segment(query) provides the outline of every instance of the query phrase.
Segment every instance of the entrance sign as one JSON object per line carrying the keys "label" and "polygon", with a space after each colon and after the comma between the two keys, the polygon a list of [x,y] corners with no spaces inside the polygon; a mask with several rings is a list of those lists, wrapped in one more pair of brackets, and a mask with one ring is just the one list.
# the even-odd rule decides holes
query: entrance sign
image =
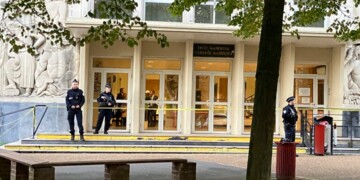
{"label": "entrance sign", "polygon": [[235,53],[235,49],[234,45],[225,45],[207,44],[194,44],[193,52],[193,56],[196,57],[224,57],[233,58]]}

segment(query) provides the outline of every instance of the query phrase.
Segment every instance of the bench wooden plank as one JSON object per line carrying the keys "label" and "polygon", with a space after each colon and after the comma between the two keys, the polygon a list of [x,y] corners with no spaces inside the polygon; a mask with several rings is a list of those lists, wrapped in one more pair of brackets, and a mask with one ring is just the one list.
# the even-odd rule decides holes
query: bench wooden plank
{"label": "bench wooden plank", "polygon": [[0,149],[0,158],[8,159],[8,160],[12,161],[28,166],[30,166],[38,164],[47,163],[47,161],[44,161],[40,160],[25,156],[19,153],[14,152],[2,149]]}
{"label": "bench wooden plank", "polygon": [[57,161],[45,162],[37,164],[32,164],[32,167],[39,167],[58,166],[71,166],[84,165],[88,165],[109,164],[129,164],[148,163],[162,163],[173,162],[186,163],[187,161],[186,159],[172,158],[165,158],[161,159],[138,159],[118,160],[97,160],[87,161],[89,160],[83,161]]}
{"label": "bench wooden plank", "polygon": [[44,161],[33,158],[14,152],[2,149],[0,149],[0,161],[7,166],[12,166],[6,169],[1,169],[5,172],[0,171],[0,179],[8,179],[9,177],[13,179],[22,179],[39,180],[46,176],[49,180],[53,180],[55,176],[55,171],[54,166],[67,166],[86,165],[90,165],[105,164],[105,173],[104,175],[106,180],[129,180],[130,176],[130,168],[129,164],[140,163],[166,163],[171,162],[173,167],[172,168],[172,180],[196,180],[196,163],[192,162],[188,162],[186,159],[176,158],[148,159],[138,159],[116,160],[101,160],[69,161],[52,161],[54,162]]}

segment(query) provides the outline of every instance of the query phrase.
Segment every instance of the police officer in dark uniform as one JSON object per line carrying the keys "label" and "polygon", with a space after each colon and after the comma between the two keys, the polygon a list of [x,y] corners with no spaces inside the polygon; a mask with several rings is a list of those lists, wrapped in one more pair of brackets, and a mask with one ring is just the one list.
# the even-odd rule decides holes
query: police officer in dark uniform
{"label": "police officer in dark uniform", "polygon": [[85,141],[84,136],[83,137],[84,131],[82,121],[82,112],[81,108],[84,104],[85,102],[85,98],[82,90],[78,88],[78,82],[75,78],[72,82],[72,87],[67,93],[66,99],[66,103],[68,114],[68,120],[70,128],[71,139],[72,141],[75,139],[74,120],[75,115],[76,117],[80,135],[80,141]]}
{"label": "police officer in dark uniform", "polygon": [[288,105],[283,108],[283,112],[282,114],[284,126],[285,134],[286,141],[290,142],[294,142],[295,140],[295,125],[298,118],[297,112],[295,108],[295,98],[296,97],[292,96],[288,98],[287,99]]}
{"label": "police officer in dark uniform", "polygon": [[115,105],[115,99],[111,92],[111,87],[108,83],[105,87],[105,91],[101,93],[97,99],[97,101],[99,104],[99,113],[98,117],[97,124],[94,134],[98,134],[102,124],[104,118],[105,116],[105,121],[104,134],[108,134],[108,131],[110,127],[110,122],[112,115],[112,107],[116,106]]}

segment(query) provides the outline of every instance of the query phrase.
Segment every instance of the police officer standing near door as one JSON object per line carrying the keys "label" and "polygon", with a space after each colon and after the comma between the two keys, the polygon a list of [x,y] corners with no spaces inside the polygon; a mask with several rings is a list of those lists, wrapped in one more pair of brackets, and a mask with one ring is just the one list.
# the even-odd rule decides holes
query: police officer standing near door
{"label": "police officer standing near door", "polygon": [[295,125],[298,118],[297,112],[295,108],[295,98],[296,97],[292,96],[288,98],[287,99],[288,105],[283,108],[283,114],[282,114],[284,126],[285,133],[285,137],[288,142],[294,142],[295,140]]}
{"label": "police officer standing near door", "polygon": [[104,134],[108,134],[108,131],[110,127],[110,122],[112,115],[112,107],[116,106],[115,105],[115,99],[111,92],[111,86],[108,84],[106,84],[105,89],[105,91],[101,93],[99,97],[98,96],[97,101],[99,104],[99,113],[98,117],[97,124],[94,134],[98,134],[102,124],[104,118],[105,116],[105,121]]}
{"label": "police officer standing near door", "polygon": [[68,120],[70,128],[71,139],[72,141],[75,139],[74,120],[75,115],[76,117],[80,135],[80,141],[85,141],[84,136],[83,137],[84,131],[82,121],[82,112],[81,108],[84,104],[85,102],[85,98],[82,90],[78,88],[78,82],[75,78],[72,82],[72,87],[67,93],[66,99],[66,103],[68,114]]}

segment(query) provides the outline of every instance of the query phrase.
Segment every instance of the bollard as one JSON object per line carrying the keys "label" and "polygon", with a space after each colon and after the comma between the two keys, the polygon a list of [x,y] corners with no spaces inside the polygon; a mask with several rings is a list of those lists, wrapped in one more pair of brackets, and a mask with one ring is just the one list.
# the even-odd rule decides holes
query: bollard
{"label": "bollard", "polygon": [[284,180],[287,179],[295,179],[296,165],[296,145],[299,143],[291,142],[275,142],[277,145],[277,149],[276,168],[276,179]]}

